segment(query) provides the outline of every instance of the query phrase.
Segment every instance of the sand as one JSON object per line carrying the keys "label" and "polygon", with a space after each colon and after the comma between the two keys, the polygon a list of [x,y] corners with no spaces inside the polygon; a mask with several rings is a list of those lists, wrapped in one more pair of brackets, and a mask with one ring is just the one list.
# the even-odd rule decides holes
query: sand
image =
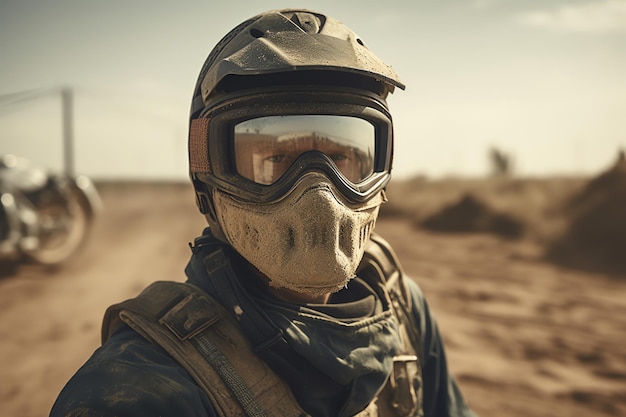
{"label": "sand", "polygon": [[[379,221],[376,231],[392,243],[405,269],[421,286],[439,323],[446,345],[450,366],[469,404],[482,416],[619,416],[626,412],[626,277],[579,271],[545,262],[534,245],[486,234],[439,234],[419,230],[403,219],[385,218]],[[129,184],[120,186],[102,185],[101,190],[105,209],[95,226],[90,243],[79,256],[57,270],[44,270],[32,265],[21,265],[16,274],[0,278],[0,416],[25,417],[47,415],[58,393],[69,378],[99,345],[99,327],[104,310],[109,305],[133,296],[150,283],[157,280],[184,280],[183,269],[190,253],[188,243],[204,228],[204,219],[196,212],[190,187],[186,185]]]}

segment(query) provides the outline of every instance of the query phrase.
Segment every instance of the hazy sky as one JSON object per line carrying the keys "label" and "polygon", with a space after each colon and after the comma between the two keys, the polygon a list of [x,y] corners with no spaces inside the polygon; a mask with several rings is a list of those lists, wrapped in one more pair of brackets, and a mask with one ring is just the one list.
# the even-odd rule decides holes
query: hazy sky
{"label": "hazy sky", "polygon": [[492,145],[514,156],[517,172],[522,175],[597,173],[613,161],[619,148],[626,148],[626,0],[502,0],[310,1],[108,0],[0,0],[0,152],[18,153],[56,169],[62,166],[61,86],[74,91],[74,129],[77,171],[99,178],[187,178],[186,143],[189,103],[199,69],[215,43],[236,24],[266,9],[304,6],[333,15],[356,31],[376,54],[393,67],[408,87],[389,98],[396,127],[395,173],[399,178],[420,174],[432,176],[487,174],[487,152]]}

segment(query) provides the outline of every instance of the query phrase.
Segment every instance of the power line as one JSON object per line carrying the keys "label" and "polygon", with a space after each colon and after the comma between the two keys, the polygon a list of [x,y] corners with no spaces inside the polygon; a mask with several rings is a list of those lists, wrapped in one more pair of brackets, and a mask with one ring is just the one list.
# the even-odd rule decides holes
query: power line
{"label": "power line", "polygon": [[5,105],[9,105],[13,104],[17,102],[25,101],[38,98],[47,95],[54,93],[58,93],[61,89],[60,87],[50,87],[46,88],[42,88],[27,90],[16,92],[4,94],[0,94],[0,104]]}
{"label": "power line", "polygon": [[62,91],[62,87],[49,87],[47,88],[43,88],[27,90],[0,95],[0,114],[9,112],[18,108],[19,107],[23,107],[25,103],[43,98],[49,96],[56,96]]}

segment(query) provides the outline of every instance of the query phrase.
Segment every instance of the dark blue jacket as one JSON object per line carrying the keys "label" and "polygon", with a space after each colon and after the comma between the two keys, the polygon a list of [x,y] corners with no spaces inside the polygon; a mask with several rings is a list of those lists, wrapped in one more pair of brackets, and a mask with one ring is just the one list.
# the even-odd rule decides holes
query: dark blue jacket
{"label": "dark blue jacket", "polygon": [[[385,371],[386,355],[380,355],[381,350],[393,351],[393,339],[385,321],[376,319],[383,308],[376,290],[357,279],[331,299],[332,304],[323,306],[298,306],[273,299],[245,268],[235,267],[238,278],[209,276],[204,260],[207,252],[220,245],[206,229],[204,236],[196,240],[193,255],[186,270],[188,280],[216,298],[226,307],[241,306],[248,314],[249,323],[244,322],[242,328],[254,345],[256,340],[270,339],[276,328],[289,343],[265,349],[269,365],[289,383],[302,407],[315,417],[332,417],[350,415],[372,399],[386,377]],[[161,348],[154,345],[129,328],[124,326],[100,347],[67,383],[54,404],[50,416],[91,416],[176,417],[185,416],[210,417],[217,416],[208,397],[187,372]],[[412,298],[413,316],[418,324],[421,343],[424,411],[425,416],[473,417],[448,370],[443,344],[437,327],[422,292],[414,281],[406,280]],[[235,265],[242,265],[246,262],[224,247]]]}

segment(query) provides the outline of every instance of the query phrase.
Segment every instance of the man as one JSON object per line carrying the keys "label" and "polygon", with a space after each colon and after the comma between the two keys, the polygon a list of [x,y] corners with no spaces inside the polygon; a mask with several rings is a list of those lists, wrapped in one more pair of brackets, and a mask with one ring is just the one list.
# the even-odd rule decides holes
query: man
{"label": "man", "polygon": [[386,200],[384,190],[390,178],[393,142],[392,121],[385,98],[397,87],[404,88],[394,71],[378,59],[351,30],[330,16],[300,9],[265,12],[242,23],[225,36],[210,53],[199,75],[191,108],[189,143],[190,172],[199,207],[210,225],[194,243],[192,257],[186,269],[187,283],[155,283],[137,298],[109,308],[103,326],[103,344],[67,384],[52,409],[52,416],[380,416],[472,416],[448,371],[441,338],[418,285],[404,276],[389,246],[373,232],[380,204]]}

